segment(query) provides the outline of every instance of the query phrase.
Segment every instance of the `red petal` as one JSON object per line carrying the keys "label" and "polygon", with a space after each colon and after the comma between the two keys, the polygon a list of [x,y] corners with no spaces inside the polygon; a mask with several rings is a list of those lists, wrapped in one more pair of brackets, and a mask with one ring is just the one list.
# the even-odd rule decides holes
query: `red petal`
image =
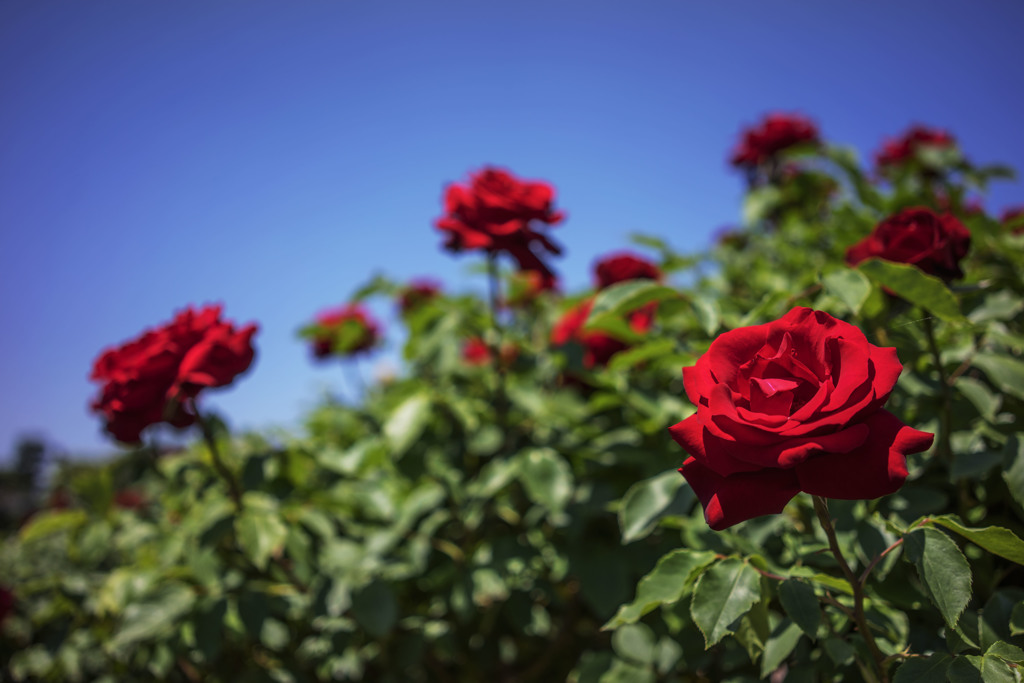
{"label": "red petal", "polygon": [[758,516],[780,513],[791,498],[800,491],[793,470],[765,470],[722,477],[691,457],[679,469],[703,505],[707,523],[713,530],[720,530]]}

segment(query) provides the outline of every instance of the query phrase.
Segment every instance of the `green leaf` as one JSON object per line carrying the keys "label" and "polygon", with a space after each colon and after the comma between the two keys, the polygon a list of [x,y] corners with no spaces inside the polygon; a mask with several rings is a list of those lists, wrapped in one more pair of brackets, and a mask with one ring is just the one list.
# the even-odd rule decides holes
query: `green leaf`
{"label": "green leaf", "polygon": [[381,638],[387,635],[396,624],[399,612],[398,604],[390,585],[383,581],[377,580],[352,595],[351,613],[359,623],[372,637]]}
{"label": "green leaf", "polygon": [[973,543],[994,554],[1024,566],[1024,542],[1009,530],[1001,527],[991,526],[982,529],[963,527],[956,518],[947,515],[929,518],[931,523],[938,524],[957,533]]}
{"label": "green leaf", "polygon": [[625,624],[634,623],[648,613],[660,606],[675,603],[690,591],[700,571],[715,560],[716,554],[711,551],[695,551],[683,548],[672,551],[662,557],[653,570],[641,579],[637,587],[635,598],[632,602],[621,606],[616,615],[603,626],[603,630],[616,628]]}
{"label": "green leaf", "polygon": [[972,364],[984,371],[989,380],[1002,391],[1015,397],[1024,400],[1024,362],[1009,356],[982,352],[974,356]]}
{"label": "green leaf", "polygon": [[660,338],[642,343],[629,349],[615,354],[609,362],[609,369],[618,370],[626,369],[653,358],[660,358],[673,353],[676,345],[674,339]]}
{"label": "green leaf", "polygon": [[1007,460],[1010,464],[1001,474],[1011,494],[1018,503],[1024,508],[1024,438],[1018,433],[1008,439],[1004,451]]}
{"label": "green leaf", "polygon": [[1011,633],[1013,636],[1024,634],[1024,603],[1020,603],[1013,608],[1009,625]]}
{"label": "green leaf", "polygon": [[824,276],[823,283],[826,292],[843,302],[854,314],[859,314],[862,307],[872,292],[872,284],[864,274],[857,270],[849,268],[844,269],[832,271]]}
{"label": "green leaf", "polygon": [[384,435],[395,456],[403,455],[421,435],[429,419],[431,406],[431,400],[428,394],[423,392],[414,394],[403,401],[391,414],[383,428]]}
{"label": "green leaf", "polygon": [[76,529],[87,522],[88,517],[84,510],[45,510],[34,514],[27,524],[20,529],[19,536],[22,543],[27,543],[59,533]]}
{"label": "green leaf", "polygon": [[968,319],[975,324],[980,324],[998,320],[1014,320],[1024,308],[1024,300],[1007,290],[1001,290],[987,296],[982,305],[970,312]]}
{"label": "green leaf", "polygon": [[621,318],[627,314],[652,302],[657,302],[679,298],[679,294],[675,289],[660,284],[652,280],[632,280],[614,284],[598,293],[593,304],[585,329],[591,329],[591,324],[606,317]]}
{"label": "green leaf", "polygon": [[780,602],[790,619],[796,624],[812,639],[816,639],[822,615],[820,604],[812,586],[807,582],[792,578],[781,583],[778,588]]}
{"label": "green leaf", "polygon": [[874,259],[869,259],[858,266],[859,270],[868,277],[877,282],[905,300],[920,306],[941,319],[953,322],[960,322],[964,320],[960,312],[958,303],[954,295],[939,278],[926,274],[915,266]]}
{"label": "green leaf", "polygon": [[963,655],[955,658],[947,671],[947,680],[951,683],[1016,683],[1017,680],[1011,667],[998,657]]}
{"label": "green leaf", "polygon": [[156,595],[151,599],[129,605],[124,609],[124,618],[120,628],[106,646],[109,651],[124,654],[138,643],[169,635],[176,628],[178,619],[190,610],[195,600],[195,593],[188,587],[179,583],[168,583],[161,587]]}
{"label": "green leaf", "polygon": [[553,511],[561,511],[572,497],[574,478],[569,463],[555,451],[549,448],[538,448],[523,453],[520,458],[519,476],[528,496],[532,501]]}
{"label": "green leaf", "polygon": [[916,565],[920,579],[927,589],[932,601],[938,608],[946,622],[952,628],[956,626],[959,618],[971,597],[971,575],[970,568],[958,546],[944,533],[929,527],[915,529],[904,536],[905,557]]}
{"label": "green leaf", "polygon": [[852,645],[845,640],[838,637],[829,637],[823,641],[823,646],[830,659],[838,666],[846,666],[852,663],[854,659],[855,651]]}
{"label": "green leaf", "polygon": [[987,421],[991,423],[995,421],[996,415],[1002,403],[1002,396],[991,391],[985,383],[972,377],[962,376],[955,381],[954,385],[978,410],[979,414]]}
{"label": "green leaf", "polygon": [[655,679],[655,673],[651,668],[639,666],[621,659],[615,659],[612,663],[611,668],[599,679],[599,683],[654,683]]}
{"label": "green leaf", "polygon": [[767,679],[772,672],[776,670],[795,648],[802,634],[802,627],[785,619],[779,625],[765,644],[764,653],[761,662],[761,679]]}
{"label": "green leaf", "polygon": [[717,643],[726,635],[732,632],[729,627],[751,608],[760,598],[760,575],[749,565],[736,558],[728,558],[710,567],[700,575],[695,588],[690,610],[692,617],[705,638],[706,649]]}
{"label": "green leaf", "polygon": [[[258,569],[265,570],[271,556],[279,552],[285,541],[287,534],[287,528],[276,510],[270,510],[252,505],[244,505],[242,511],[235,519],[234,523],[239,543],[246,555]],[[244,500],[252,500],[252,492],[247,492]]]}
{"label": "green leaf", "polygon": [[622,543],[627,544],[649,535],[656,525],[658,518],[668,510],[677,510],[683,515],[696,498],[681,475],[676,470],[671,470],[631,485],[623,497],[618,513],[619,524],[622,536]]}
{"label": "green leaf", "polygon": [[906,660],[897,670],[893,679],[893,683],[934,683],[944,681],[946,677],[946,673],[953,659],[945,654],[926,657],[916,657]]}
{"label": "green leaf", "polygon": [[694,314],[703,329],[709,336],[713,336],[720,326],[721,310],[717,299],[710,298],[705,296],[695,295],[690,301]]}
{"label": "green leaf", "polygon": [[1009,662],[1020,664],[1024,664],[1024,650],[1014,645],[1001,641],[997,641],[990,646],[985,652],[985,656],[994,656]]}
{"label": "green leaf", "polygon": [[649,665],[653,663],[656,654],[655,645],[655,636],[652,630],[646,624],[639,623],[625,625],[617,630],[612,637],[612,646],[616,654],[621,658],[629,660],[642,665]]}

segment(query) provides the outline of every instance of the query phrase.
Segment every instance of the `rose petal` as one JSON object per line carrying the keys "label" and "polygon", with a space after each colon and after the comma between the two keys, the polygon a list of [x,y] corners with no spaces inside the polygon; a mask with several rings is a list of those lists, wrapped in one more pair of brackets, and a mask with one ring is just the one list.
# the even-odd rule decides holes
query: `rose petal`
{"label": "rose petal", "polygon": [[870,499],[893,493],[901,487],[907,476],[906,455],[927,450],[934,440],[934,435],[917,430],[906,425],[886,410],[879,410],[864,421],[870,433],[862,445],[846,453],[827,453],[807,460],[797,465],[795,469],[802,490],[815,495],[840,499]]}
{"label": "rose petal", "polygon": [[685,461],[679,470],[694,491],[704,507],[705,518],[711,529],[720,530],[758,516],[780,513],[788,502],[800,491],[793,470],[765,470],[722,477],[692,457]]}

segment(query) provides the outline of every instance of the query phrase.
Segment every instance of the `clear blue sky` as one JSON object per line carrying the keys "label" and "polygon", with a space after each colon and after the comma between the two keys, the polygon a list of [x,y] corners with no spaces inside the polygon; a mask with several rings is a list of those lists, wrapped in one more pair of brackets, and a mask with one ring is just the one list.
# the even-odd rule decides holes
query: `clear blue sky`
{"label": "clear blue sky", "polygon": [[[629,231],[657,233],[682,249],[704,247],[714,229],[738,221],[741,180],[724,162],[740,128],[773,109],[810,114],[829,139],[854,145],[865,155],[915,121],[949,128],[973,160],[1024,166],[1021,36],[1024,2],[917,0],[898,2],[584,2],[580,1],[446,2],[89,0],[3,0],[0,14],[0,455],[19,433],[36,432],[72,452],[97,453],[109,447],[87,405],[96,388],[86,378],[98,351],[165,320],[186,303],[223,302],[230,319],[261,323],[256,366],[234,388],[207,396],[238,427],[289,426],[327,388],[339,389],[340,367],[314,365],[293,332],[319,309],[341,302],[376,270],[400,279],[431,274],[456,291],[483,287],[467,270],[475,258],[447,256],[433,227],[443,186],[488,162],[554,183],[569,218],[554,234],[568,250],[556,266],[569,290],[586,286],[594,257],[625,245]],[[990,195],[989,208],[1024,202],[1020,182],[1000,184]],[[394,329],[392,306],[381,304],[375,310]]]}

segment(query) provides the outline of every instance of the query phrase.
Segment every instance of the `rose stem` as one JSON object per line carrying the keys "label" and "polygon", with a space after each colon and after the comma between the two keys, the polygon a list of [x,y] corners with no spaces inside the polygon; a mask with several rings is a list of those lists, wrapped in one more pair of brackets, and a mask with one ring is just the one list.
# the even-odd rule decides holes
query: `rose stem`
{"label": "rose stem", "polygon": [[935,336],[933,319],[929,312],[924,309],[924,328],[935,367],[938,373],[942,392],[942,401],[940,411],[940,419],[937,451],[940,458],[948,463],[952,457],[952,452],[950,440],[950,434],[952,418],[952,401],[951,388],[943,367],[940,353]]}
{"label": "rose stem", "polygon": [[855,622],[871,653],[881,682],[888,683],[888,677],[884,661],[885,657],[879,649],[870,630],[864,611],[864,588],[841,552],[825,499],[819,496],[812,495],[815,512],[828,539],[830,549],[837,561],[842,572],[849,583],[853,592],[854,602],[853,614]]}
{"label": "rose stem", "polygon": [[199,411],[196,401],[191,399],[191,406],[201,430],[205,442],[210,452],[214,468],[220,477],[224,480],[228,487],[230,497],[239,513],[242,509],[242,493],[238,482],[224,463],[220,456],[215,437],[207,420]]}
{"label": "rose stem", "polygon": [[[238,513],[242,512],[243,508],[242,491],[236,479],[221,459],[214,435],[207,420],[200,413],[194,399],[190,403],[201,429],[205,443],[210,451],[215,470],[228,485],[230,496]],[[275,555],[271,557],[276,566],[281,569],[290,582],[302,593],[307,593],[309,589],[294,573],[292,569],[279,557]]]}
{"label": "rose stem", "polygon": [[492,328],[495,334],[494,339],[489,345],[492,357],[492,362],[497,366],[498,376],[498,392],[496,406],[500,425],[504,430],[507,421],[508,399],[506,388],[505,366],[501,358],[501,344],[503,336],[503,329],[499,319],[500,293],[500,282],[497,261],[497,253],[490,249],[487,253],[487,260],[489,287],[489,298]]}

